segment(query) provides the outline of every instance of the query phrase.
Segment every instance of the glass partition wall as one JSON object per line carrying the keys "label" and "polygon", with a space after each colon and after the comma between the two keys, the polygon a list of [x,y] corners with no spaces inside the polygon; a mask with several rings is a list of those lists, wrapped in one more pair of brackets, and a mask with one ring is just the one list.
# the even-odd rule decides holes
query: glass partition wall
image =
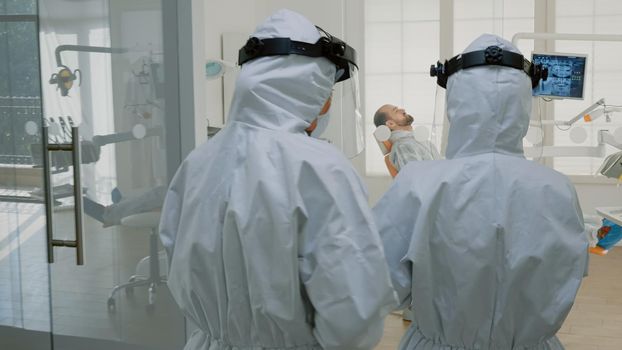
{"label": "glass partition wall", "polygon": [[41,167],[36,164],[31,151],[43,149],[40,132],[42,121],[39,76],[37,0],[14,1],[0,0],[0,348],[13,349],[23,348],[23,340],[27,340],[30,349],[51,349],[50,277],[46,254],[46,237],[45,206],[40,196],[43,183]]}
{"label": "glass partition wall", "polygon": [[180,158],[179,63],[176,41],[177,13],[164,10],[168,6],[164,0],[27,0],[0,0],[0,235],[0,348],[57,349],[182,349],[185,338],[185,324],[166,286],[167,261],[157,239],[157,228],[166,186]]}

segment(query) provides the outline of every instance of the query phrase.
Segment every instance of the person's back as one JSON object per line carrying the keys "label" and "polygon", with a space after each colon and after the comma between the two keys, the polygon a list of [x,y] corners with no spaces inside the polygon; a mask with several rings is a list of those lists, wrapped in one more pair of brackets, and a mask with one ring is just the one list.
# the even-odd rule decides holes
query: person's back
{"label": "person's back", "polygon": [[[564,349],[555,336],[570,309],[586,269],[587,247],[581,213],[574,189],[567,177],[523,158],[522,141],[528,127],[531,97],[529,79],[521,70],[501,67],[481,67],[462,70],[452,75],[447,84],[447,104],[450,127],[446,160],[409,164],[400,172],[395,183],[374,209],[396,289],[403,305],[413,304],[415,319],[402,342],[400,349]],[[491,45],[501,46],[505,50],[516,50],[508,43],[493,36],[482,36],[464,52],[482,50]]]}
{"label": "person's back", "polygon": [[[163,243],[171,260],[169,283],[174,299],[199,328],[186,345],[186,349],[253,349],[368,349],[373,347],[382,334],[382,321],[394,301],[380,240],[373,224],[362,184],[345,157],[329,144],[308,136],[305,132],[330,95],[335,79],[335,66],[325,59],[290,55],[276,58],[264,56],[244,65],[238,79],[227,126],[211,140],[193,152],[183,163],[171,184],[165,204],[160,230]],[[318,31],[303,17],[289,11],[279,11],[257,29],[256,38],[280,36],[313,43],[320,37]]]}

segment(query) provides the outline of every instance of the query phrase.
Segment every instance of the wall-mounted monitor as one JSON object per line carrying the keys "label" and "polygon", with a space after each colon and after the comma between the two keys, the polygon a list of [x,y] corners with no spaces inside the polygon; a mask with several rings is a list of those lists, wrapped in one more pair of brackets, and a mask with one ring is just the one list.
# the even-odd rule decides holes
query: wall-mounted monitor
{"label": "wall-mounted monitor", "polygon": [[533,89],[533,96],[563,99],[584,99],[584,94],[585,76],[587,55],[577,54],[552,53],[532,53],[532,64],[541,64],[548,69],[548,79],[545,81],[541,81],[539,85]]}

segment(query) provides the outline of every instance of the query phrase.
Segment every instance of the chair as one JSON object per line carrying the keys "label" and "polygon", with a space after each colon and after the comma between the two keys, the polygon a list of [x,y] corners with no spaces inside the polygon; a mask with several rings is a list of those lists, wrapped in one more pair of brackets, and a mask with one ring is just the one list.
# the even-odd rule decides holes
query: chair
{"label": "chair", "polygon": [[386,126],[382,125],[375,130],[373,134],[381,151],[383,155],[385,164],[390,175],[394,178],[396,177],[398,172],[395,166],[390,159],[390,153],[392,148],[392,144],[389,139],[391,135],[391,130]]}
{"label": "chair", "polygon": [[[135,287],[144,286],[149,286],[148,291],[148,301],[147,310],[152,311],[155,305],[156,297],[156,290],[159,285],[166,284],[166,277],[161,275],[160,270],[160,255],[158,251],[158,228],[161,212],[149,212],[136,214],[125,217],[120,221],[123,226],[135,228],[149,228],[151,231],[149,237],[150,241],[149,246],[149,255],[141,260],[137,265],[136,274],[130,277],[128,282],[117,285],[111,290],[107,304],[110,311],[114,311],[116,308],[115,294],[124,288],[127,294],[132,294]],[[141,267],[146,264],[149,266],[147,275],[140,273]]]}

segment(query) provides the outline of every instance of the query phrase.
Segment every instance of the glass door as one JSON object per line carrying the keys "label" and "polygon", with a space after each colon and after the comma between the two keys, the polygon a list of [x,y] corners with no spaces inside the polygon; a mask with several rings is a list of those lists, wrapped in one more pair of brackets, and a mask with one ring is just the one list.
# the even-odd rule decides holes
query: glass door
{"label": "glass door", "polygon": [[182,349],[185,339],[184,319],[178,310],[166,286],[167,261],[157,236],[160,211],[169,177],[171,161],[178,157],[180,137],[171,137],[170,124],[180,117],[170,112],[167,83],[178,79],[174,71],[168,70],[163,27],[163,0],[39,0],[39,25],[44,128],[42,133],[48,144],[42,157],[47,165],[45,175],[51,189],[47,192],[51,283],[52,340],[54,349]]}
{"label": "glass door", "polygon": [[51,349],[50,286],[49,267],[45,253],[46,241],[46,213],[43,197],[43,182],[42,163],[33,155],[41,154],[41,106],[39,76],[37,12],[36,0],[0,0],[0,349]]}

